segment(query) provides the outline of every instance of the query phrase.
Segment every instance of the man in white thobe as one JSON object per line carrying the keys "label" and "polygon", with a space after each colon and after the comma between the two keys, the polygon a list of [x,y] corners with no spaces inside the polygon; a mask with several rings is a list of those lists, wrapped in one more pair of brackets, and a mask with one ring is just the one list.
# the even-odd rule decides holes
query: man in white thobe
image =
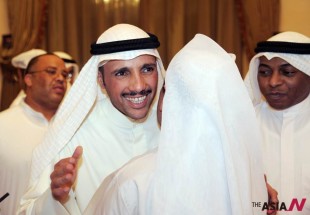
{"label": "man in white thobe", "polygon": [[[65,68],[64,62],[57,56],[48,54],[44,54],[33,58],[26,70],[24,75],[26,96],[16,105],[0,113],[0,159],[1,163],[0,168],[0,193],[1,197],[6,193],[10,194],[0,204],[0,214],[4,215],[8,214],[16,214],[19,203],[22,196],[27,189],[29,182],[31,165],[32,153],[35,147],[42,142],[43,138],[48,126],[49,122],[55,113],[65,94],[68,74]],[[45,71],[48,69],[56,74],[51,74]]]}
{"label": "man in white thobe", "polygon": [[91,47],[91,51],[93,55],[82,69],[77,79],[65,99],[48,131],[45,141],[37,147],[34,155],[30,188],[24,197],[20,212],[28,214],[72,214],[77,215],[83,212],[98,187],[105,177],[120,167],[132,158],[156,147],[158,143],[159,129],[156,118],[157,87],[162,85],[164,69],[159,55],[156,49],[159,45],[157,37],[129,24],[118,24],[105,31]]}
{"label": "man in white thobe", "polygon": [[[301,34],[294,32],[283,32],[272,37],[266,41],[258,43],[256,49],[257,54],[251,60],[248,74],[245,80],[253,102],[255,106],[263,137],[263,153],[264,164],[267,181],[278,193],[278,209],[276,205],[277,214],[310,214],[310,160],[309,156],[310,146],[309,142],[310,134],[310,38]],[[285,208],[288,210],[292,209],[292,211],[285,212]]]}
{"label": "man in white thobe", "polygon": [[267,192],[264,179],[263,166],[261,157],[260,136],[254,109],[242,81],[240,74],[234,61],[229,54],[211,39],[204,35],[198,33],[173,59],[169,65],[165,81],[165,86],[161,92],[161,96],[165,93],[164,101],[159,100],[158,117],[160,122],[162,109],[162,125],[158,150],[153,151],[131,161],[119,170],[107,177],[95,194],[84,215],[170,215],[174,214],[183,215],[203,215],[207,214],[230,215],[266,214],[266,211],[253,207],[252,202],[262,202],[267,200]]}

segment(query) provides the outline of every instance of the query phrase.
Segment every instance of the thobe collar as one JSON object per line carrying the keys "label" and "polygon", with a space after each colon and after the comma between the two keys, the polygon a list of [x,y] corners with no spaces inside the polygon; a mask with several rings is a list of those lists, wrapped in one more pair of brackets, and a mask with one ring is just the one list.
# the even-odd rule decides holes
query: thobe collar
{"label": "thobe collar", "polygon": [[25,102],[23,98],[20,103],[20,105],[22,108],[27,117],[36,124],[43,125],[41,126],[46,126],[50,123],[49,122],[44,116],[41,112],[38,112],[33,109],[27,104]]}

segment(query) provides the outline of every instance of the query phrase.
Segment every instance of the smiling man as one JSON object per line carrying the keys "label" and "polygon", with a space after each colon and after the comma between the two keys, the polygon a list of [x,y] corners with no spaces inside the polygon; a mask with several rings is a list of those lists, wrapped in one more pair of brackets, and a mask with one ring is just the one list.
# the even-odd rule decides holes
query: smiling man
{"label": "smiling man", "polygon": [[[272,37],[266,41],[258,43],[255,50],[257,53],[250,62],[250,67],[246,82],[248,86],[248,90],[253,93],[252,96],[263,137],[263,143],[265,170],[268,183],[278,192],[278,201],[284,202],[288,210],[293,199],[297,198],[297,200],[300,205],[304,198],[307,199],[305,205],[299,208],[301,212],[295,207],[290,214],[310,214],[310,161],[309,156],[310,146],[309,142],[310,134],[310,38],[301,34],[294,32],[283,32]],[[277,214],[282,214],[280,210]]]}
{"label": "smiling man", "polygon": [[99,67],[100,74],[100,78],[103,87],[107,92],[110,97],[112,104],[121,112],[125,115],[133,119],[143,119],[147,114],[155,96],[156,92],[158,76],[156,61],[155,56],[143,55],[130,60],[125,61],[117,60],[109,61],[103,66]]}
{"label": "smiling man", "polygon": [[30,189],[24,196],[22,203],[21,212],[41,214],[72,214],[77,215],[82,213],[100,184],[107,175],[119,168],[132,158],[156,147],[158,143],[159,129],[156,118],[156,107],[158,87],[162,86],[164,69],[159,55],[156,48],[160,46],[156,36],[145,32],[138,27],[127,24],[118,24],[105,31],[91,47],[91,54],[93,55],[83,68],[56,115],[43,143],[38,146],[34,153],[31,177]]}
{"label": "smiling man", "polygon": [[10,194],[0,205],[1,214],[15,214],[19,205],[20,200],[27,187],[29,182],[32,154],[33,150],[38,144],[42,142],[43,137],[46,132],[49,122],[54,115],[65,94],[67,80],[70,76],[66,70],[64,62],[57,56],[50,54],[43,54],[33,58],[29,63],[25,71],[24,78],[26,97],[22,99],[14,106],[0,113],[0,156],[1,160],[0,171],[0,196],[6,193]]}

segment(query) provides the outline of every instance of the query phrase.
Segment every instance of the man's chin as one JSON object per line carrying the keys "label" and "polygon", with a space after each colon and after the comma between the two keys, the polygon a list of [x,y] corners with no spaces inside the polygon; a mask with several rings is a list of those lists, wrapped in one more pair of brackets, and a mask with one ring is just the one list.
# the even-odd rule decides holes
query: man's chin
{"label": "man's chin", "polygon": [[54,104],[58,106],[58,104],[59,106],[62,101],[64,97],[65,96],[59,95],[55,95],[54,97],[49,100]]}
{"label": "man's chin", "polygon": [[283,110],[288,108],[290,107],[286,104],[272,102],[274,103],[271,102],[268,102],[270,106],[274,109],[279,110]]}
{"label": "man's chin", "polygon": [[132,121],[136,121],[141,122],[145,121],[148,115],[148,111],[143,111],[139,110],[141,111],[134,111],[130,113],[125,114],[128,116],[126,117],[129,117]]}

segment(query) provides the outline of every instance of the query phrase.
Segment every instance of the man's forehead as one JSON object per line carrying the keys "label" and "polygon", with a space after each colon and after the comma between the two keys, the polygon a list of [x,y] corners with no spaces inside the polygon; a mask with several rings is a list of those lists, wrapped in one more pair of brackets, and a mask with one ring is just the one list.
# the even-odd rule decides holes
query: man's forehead
{"label": "man's forehead", "polygon": [[156,65],[156,57],[151,55],[141,55],[131,59],[125,60],[119,59],[111,60],[107,61],[104,65],[116,65],[114,66],[121,65],[119,66],[125,65],[140,66],[146,64],[152,64]]}
{"label": "man's forehead", "polygon": [[65,64],[62,59],[55,55],[41,55],[43,56],[39,56],[36,63],[34,63],[34,66],[38,65],[39,66],[43,65],[44,66],[48,67],[49,66],[61,66],[65,67]]}
{"label": "man's forehead", "polygon": [[278,66],[288,65],[293,67],[295,66],[293,66],[288,62],[282,58],[278,57],[274,57],[270,59],[266,58],[268,57],[262,56],[260,57],[259,58],[259,65],[264,64],[270,64]]}

